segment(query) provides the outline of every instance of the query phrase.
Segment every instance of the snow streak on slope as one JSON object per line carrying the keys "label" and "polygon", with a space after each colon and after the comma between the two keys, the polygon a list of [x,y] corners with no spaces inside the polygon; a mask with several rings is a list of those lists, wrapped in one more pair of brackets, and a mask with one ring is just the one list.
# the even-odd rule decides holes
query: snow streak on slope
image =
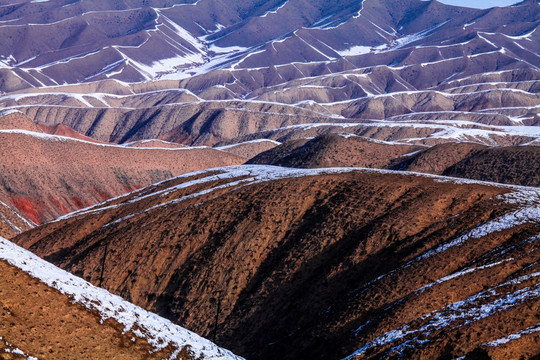
{"label": "snow streak on slope", "polygon": [[[290,265],[289,259],[301,258],[309,246],[317,246],[322,254],[336,245],[321,239],[321,235],[348,244],[340,252],[328,252],[328,258],[313,270],[313,276],[304,276],[306,283],[315,284],[308,292],[303,284],[297,293],[312,294],[291,296],[290,286],[279,286],[270,292],[263,283],[264,297],[246,303],[248,311],[258,302],[265,317],[270,311],[268,304],[275,302],[279,294],[304,305],[317,321],[328,316],[332,324],[339,319],[348,325],[337,332],[329,326],[316,335],[341,337],[337,341],[351,341],[338,357],[344,357],[371,342],[369,349],[380,353],[396,346],[395,351],[423,351],[425,341],[440,345],[438,326],[444,326],[443,331],[459,326],[461,332],[472,332],[477,324],[496,321],[502,316],[510,317],[538,299],[538,266],[527,267],[538,259],[538,253],[527,254],[537,244],[524,239],[540,232],[540,193],[538,189],[409,173],[352,168],[314,169],[301,170],[266,166],[236,166],[203,171],[185,175],[142,189],[127,196],[69,215],[65,221],[45,225],[42,232],[20,243],[55,259],[68,269],[84,267],[83,274],[94,277],[99,266],[100,250],[85,251],[88,246],[101,247],[106,240],[114,248],[125,248],[127,239],[146,247],[128,256],[135,259],[147,253],[158,255],[148,265],[158,264],[164,273],[173,274],[172,268],[161,259],[200,259],[208,268],[197,265],[203,279],[218,273],[245,274],[248,280],[257,270],[237,271],[246,267],[238,265],[253,248],[268,249],[265,255],[254,253],[252,258],[263,259],[283,250],[283,266],[304,269],[303,261]],[[316,274],[340,267],[331,263],[338,256],[355,268],[351,275],[334,275],[332,283],[343,289],[339,300],[312,296],[325,287]],[[235,247],[224,244],[223,254],[210,255],[203,250],[217,247],[204,231],[211,226],[214,215],[226,231],[215,236],[219,239],[234,239],[246,247],[231,258],[230,266],[219,262]],[[366,244],[392,241],[402,243],[417,237],[417,242],[406,244],[415,250],[406,253],[393,252],[371,261],[370,257],[381,253],[380,248],[372,249],[370,255],[352,260],[351,254],[360,253]],[[517,333],[532,326],[526,313],[523,325],[517,320],[505,329],[497,329],[473,343],[480,345]],[[176,277],[187,287],[202,289],[192,296],[195,306],[211,306],[202,293],[213,289],[194,287],[193,283],[211,283],[203,280],[187,280],[194,270],[190,267]],[[108,271],[107,287],[116,292],[121,286],[119,274],[126,269],[123,259],[118,259]],[[70,238],[64,247],[54,245],[54,236],[66,228],[76,231],[86,223],[93,227]],[[168,278],[148,293],[171,289],[179,300],[185,298],[184,286]],[[310,231],[294,233],[294,238],[283,237],[284,232],[282,212],[287,212],[287,226],[304,225]],[[160,244],[173,247],[171,238],[182,239],[183,254],[168,255]],[[227,309],[237,308],[242,291],[224,290],[228,295]],[[232,337],[240,331],[253,331],[242,311]],[[390,234],[370,229],[386,229],[387,223],[406,230]],[[274,336],[264,337],[262,347],[242,353],[246,358],[274,340]],[[431,215],[433,219],[417,228],[409,228],[410,224]],[[298,326],[294,318],[286,327],[274,332],[281,334]],[[299,331],[291,347],[304,341],[305,331]],[[92,254],[77,264],[69,260],[87,252]],[[234,323],[233,315],[224,314],[223,326]],[[351,332],[368,320],[372,321],[353,336]],[[233,275],[222,283],[242,283]],[[380,216],[378,205],[387,209],[389,216]],[[272,215],[252,216],[259,208]],[[275,282],[277,270],[264,277]],[[399,348],[405,340],[415,349]],[[175,311],[185,311],[187,300],[183,302]],[[285,313],[289,307],[280,305],[276,311]],[[378,224],[372,227],[368,216],[372,216]],[[152,287],[154,282],[143,279],[145,286]],[[520,249],[502,254],[514,245]],[[190,239],[197,247],[193,248],[184,239]],[[342,308],[354,314],[341,315]],[[267,332],[268,326],[260,326],[260,332]],[[145,305],[146,296],[136,300]],[[62,258],[57,255],[65,252],[71,255]],[[388,274],[383,279],[376,279],[380,274]],[[185,320],[180,313],[174,318]],[[435,203],[434,215],[429,209]],[[317,252],[311,258],[321,259]],[[242,341],[244,336],[229,341]],[[200,240],[194,233],[201,231]],[[296,248],[297,241],[305,244]],[[300,196],[292,201],[289,196]]]}
{"label": "snow streak on slope", "polygon": [[[214,145],[236,137],[319,120],[297,116],[307,114],[315,118],[378,120],[413,115],[412,119],[398,119],[392,129],[385,128],[380,140],[391,139],[390,132],[406,134],[411,141],[428,145],[452,141],[473,141],[489,145],[522,145],[536,140],[523,129],[511,134],[493,127],[472,128],[475,124],[520,127],[538,125],[539,35],[538,5],[530,1],[519,5],[486,11],[448,6],[436,1],[407,0],[402,2],[365,0],[316,1],[307,6],[300,0],[260,2],[198,1],[188,4],[172,4],[164,0],[154,0],[149,7],[112,3],[95,10],[96,4],[75,2],[64,8],[54,2],[26,3],[0,16],[0,34],[7,38],[20,36],[18,30],[36,42],[36,47],[11,41],[0,56],[0,90],[12,94],[1,98],[0,108],[21,110],[31,118],[38,117],[49,124],[61,121],[78,131],[101,141],[120,142],[163,137],[193,145]],[[432,132],[398,128],[402,120],[421,122],[463,120],[473,124],[452,125],[448,131]],[[53,29],[67,46],[58,48],[41,38],[40,28]],[[238,122],[255,124],[249,127],[221,120],[233,113]],[[104,42],[102,49],[87,48],[91,42],[97,38]],[[80,21],[86,24],[80,33],[71,34]],[[183,111],[187,103],[202,109]],[[279,117],[292,116],[296,119],[271,121]],[[210,138],[198,133],[212,129]],[[223,110],[217,117],[209,108]],[[187,92],[183,95],[173,93],[179,89]],[[115,125],[102,126],[106,119]],[[274,111],[277,104],[288,107]],[[41,88],[30,95],[29,88]]]}
{"label": "snow streak on slope", "polygon": [[80,304],[90,310],[97,311],[101,317],[101,322],[111,318],[124,326],[124,332],[131,331],[139,337],[148,341],[155,351],[171,346],[176,349],[169,359],[176,359],[181,350],[186,346],[190,346],[194,356],[206,359],[241,359],[230,352],[219,347],[207,340],[191,332],[141,308],[127,302],[121,298],[95,286],[75,276],[48,263],[29,252],[0,237],[0,259],[4,260],[71,298],[73,303]]}
{"label": "snow streak on slope", "polygon": [[[77,216],[101,212],[106,210],[120,207],[146,199],[150,197],[159,196],[163,197],[176,191],[197,185],[219,181],[226,181],[226,183],[213,188],[206,189],[199,193],[193,193],[183,198],[172,200],[171,203],[176,203],[210,193],[216,190],[227,188],[235,189],[246,186],[281,179],[330,174],[346,173],[358,171],[370,173],[391,174],[397,174],[405,176],[411,175],[429,178],[441,182],[447,182],[459,184],[481,184],[516,190],[500,200],[510,203],[523,205],[523,209],[483,225],[471,232],[476,236],[484,236],[489,233],[510,227],[513,220],[519,219],[520,223],[528,221],[540,221],[540,189],[509,185],[473,180],[462,179],[404,171],[398,171],[362,168],[328,168],[306,169],[286,168],[277,166],[259,165],[239,165],[203,170],[175,177],[176,180],[186,179],[196,176],[202,176],[196,180],[186,181],[172,187],[168,187],[158,191],[152,190],[153,188],[171,180],[164,181],[138,190],[132,193],[108,200],[102,203],[67,214],[51,222],[58,222]],[[457,238],[451,246],[461,243],[473,235],[465,235],[461,238]],[[129,201],[116,204],[117,200],[130,195]],[[161,203],[159,207],[165,206],[169,203]]]}
{"label": "snow streak on slope", "polygon": [[524,276],[479,293],[464,300],[454,303],[434,312],[422,316],[422,319],[428,323],[419,328],[411,328],[411,325],[405,324],[400,328],[388,332],[370,342],[345,359],[350,360],[364,354],[371,348],[387,345],[404,338],[413,336],[412,340],[407,341],[390,349],[389,353],[400,353],[404,349],[422,345],[430,341],[426,338],[434,331],[451,326],[457,327],[466,325],[472,322],[479,321],[499,312],[509,309],[531,299],[540,298],[540,283],[538,282],[532,286],[523,288],[508,294],[500,293],[498,289],[511,285],[520,284],[525,281],[539,277],[540,273],[535,273],[530,275]]}

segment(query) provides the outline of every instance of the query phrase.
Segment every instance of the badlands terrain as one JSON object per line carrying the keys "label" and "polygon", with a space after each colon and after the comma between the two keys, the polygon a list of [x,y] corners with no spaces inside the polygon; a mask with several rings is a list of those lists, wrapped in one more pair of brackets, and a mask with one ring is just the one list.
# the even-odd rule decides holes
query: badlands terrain
{"label": "badlands terrain", "polygon": [[[323,169],[303,170],[257,166],[243,166],[188,174],[69,215],[18,236],[13,241],[66,270],[207,337],[215,336],[218,343],[245,357],[258,359],[371,358],[400,355],[426,358],[461,357],[479,348],[499,359],[536,355],[538,350],[539,292],[539,190],[407,173],[376,170]],[[501,347],[488,344],[520,332],[519,341],[501,342]],[[215,324],[216,301],[220,301],[221,312]]]}
{"label": "badlands terrain", "polygon": [[106,0],[0,0],[0,359],[344,359],[537,359],[540,355],[540,32],[539,0],[506,1],[497,8],[488,2],[448,0]]}

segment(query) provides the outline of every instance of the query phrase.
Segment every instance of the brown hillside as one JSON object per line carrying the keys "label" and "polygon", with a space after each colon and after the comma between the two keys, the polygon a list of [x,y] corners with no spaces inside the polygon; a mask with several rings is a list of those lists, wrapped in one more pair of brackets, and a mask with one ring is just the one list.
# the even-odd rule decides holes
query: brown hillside
{"label": "brown hillside", "polygon": [[244,142],[228,145],[220,146],[216,147],[216,149],[234,154],[238,156],[243,157],[248,159],[274,148],[280,145],[280,143],[274,141],[263,139],[259,139],[259,140]]}
{"label": "brown hillside", "polygon": [[[248,161],[251,164],[264,164],[300,168],[352,167],[384,168],[395,158],[423,149],[421,146],[401,145],[376,141],[353,135],[329,134],[320,136],[305,143],[295,142],[275,148]],[[291,148],[295,144],[301,145],[292,149],[287,154],[286,150]]]}
{"label": "brown hillside", "polygon": [[26,230],[33,228],[36,225],[21,215],[18,209],[14,206],[9,206],[1,201],[0,202],[0,236],[10,238]]}
{"label": "brown hillside", "polygon": [[44,132],[48,134],[61,136],[68,137],[80,140],[99,143],[98,141],[91,138],[83,135],[68,127],[62,124],[52,125],[40,124],[36,125]]}
{"label": "brown hillside", "polygon": [[[480,150],[486,148],[485,146],[478,144],[466,142],[460,142],[456,143],[448,143],[433,146],[412,156],[395,159],[388,167],[389,169],[428,173],[433,174],[442,174],[446,169],[462,160],[472,153]],[[487,178],[482,180],[489,180]]]}
{"label": "brown hillside", "polygon": [[0,113],[0,130],[7,130],[16,129],[37,132],[43,132],[31,119],[22,113],[18,111],[7,111],[9,112]]}
{"label": "brown hillside", "polygon": [[149,148],[173,148],[171,149],[178,148],[184,148],[188,147],[188,146],[176,143],[173,143],[155,139],[150,139],[152,140],[142,140],[124,144],[122,146],[136,147]]}
{"label": "brown hillside", "polygon": [[301,147],[312,139],[305,138],[301,139],[290,140],[285,142],[280,145],[259,154],[253,157],[248,160],[247,164],[268,165],[272,165],[276,161],[280,161],[285,157],[289,155],[295,150]]}
{"label": "brown hillside", "polygon": [[455,177],[527,186],[540,186],[540,147],[531,145],[527,146],[507,147],[487,147],[482,145],[470,143],[449,143],[434,146],[410,157],[396,159],[389,167],[390,169],[429,173]]}
{"label": "brown hillside", "polygon": [[28,355],[40,359],[69,360],[76,359],[161,359],[171,353],[163,351],[149,355],[150,345],[141,339],[132,342],[133,334],[122,332],[122,326],[111,319],[100,325],[100,317],[79,305],[73,305],[65,295],[3,261],[0,261],[0,297],[1,301],[0,324],[0,359],[7,360],[27,357],[18,357],[3,353],[5,348],[18,349]]}
{"label": "brown hillside", "polygon": [[523,185],[540,187],[540,146],[521,146],[519,147],[488,148],[471,154],[462,160],[446,169],[442,174],[447,176],[462,177],[473,179],[494,181],[502,183]]}
{"label": "brown hillside", "polygon": [[82,359],[121,359],[218,360],[240,360],[237,356],[187,330],[131,304],[64,271],[0,237],[0,359],[49,359],[53,360]]}
{"label": "brown hillside", "polygon": [[[360,170],[298,170],[258,166],[244,166],[180,177],[32,230],[15,238],[16,242],[68,270],[131,301],[210,337],[216,332],[217,342],[250,359],[341,359],[367,346],[359,356],[377,359],[385,356],[436,359],[461,357],[482,350],[495,359],[530,358],[540,353],[537,334],[529,329],[539,323],[538,259],[540,191],[533,189],[522,189],[392,172]],[[521,332],[521,338],[494,346],[485,344]]]}
{"label": "brown hillside", "polygon": [[249,159],[248,164],[265,164],[299,168],[350,167],[386,168],[393,170],[416,172],[526,186],[540,186],[540,147],[532,145],[515,147],[488,147],[480,144],[467,142],[453,142],[435,145],[428,148],[375,141],[352,135],[327,134],[308,140],[292,140]]}
{"label": "brown hillside", "polygon": [[[108,199],[156,182],[187,172],[213,167],[243,163],[245,159],[228,153],[209,148],[185,149],[150,149],[96,144],[39,133],[31,133],[14,130],[7,132],[0,132],[0,169],[0,199],[7,207],[17,211],[29,220],[37,224],[45,222],[67,213]],[[9,237],[11,233],[2,233]]]}

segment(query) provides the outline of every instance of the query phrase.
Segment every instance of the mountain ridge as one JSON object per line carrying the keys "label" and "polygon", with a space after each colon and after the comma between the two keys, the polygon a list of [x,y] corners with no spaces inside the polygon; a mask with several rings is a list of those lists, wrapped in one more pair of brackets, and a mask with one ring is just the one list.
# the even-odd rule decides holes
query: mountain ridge
{"label": "mountain ridge", "polygon": [[[69,359],[75,356],[81,359],[100,358],[135,359],[161,359],[165,358],[186,360],[198,358],[209,359],[242,359],[183,328],[176,326],[164,319],[149,313],[52,265],[8,241],[0,237],[0,261],[2,289],[2,315],[0,319],[0,328],[4,344],[2,352],[21,355],[28,359],[35,359],[31,354],[42,358]],[[81,342],[83,337],[99,338],[92,345]],[[26,293],[23,301],[14,297]],[[12,347],[24,345],[24,350]]]}
{"label": "mountain ridge", "polygon": [[[538,189],[410,173],[361,169],[293,169],[247,165],[208,170],[186,175],[143,189],[126,197],[79,211],[16,237],[14,241],[92,282],[98,281],[105,242],[109,253],[102,286],[120,295],[204,334],[213,334],[217,300],[222,302],[218,321],[217,342],[246,357],[269,358],[344,358],[371,341],[419,317],[416,323],[426,324],[422,316],[482,292],[485,286],[498,286],[520,274],[527,275],[536,272],[535,236],[538,232]],[[447,340],[455,356],[463,356],[485,343],[501,338],[500,333],[493,333],[489,318],[460,327],[469,335],[440,341],[426,333],[431,345],[418,344],[410,348],[412,355],[443,356]],[[506,308],[508,328],[500,331],[508,335],[532,326],[537,298],[532,291],[514,307]],[[529,287],[534,275],[513,286],[496,287],[501,298]],[[513,346],[489,349],[494,354],[503,351],[523,355],[526,348]],[[374,348],[375,359],[388,350],[385,342]],[[423,287],[431,288],[436,285],[437,292],[416,291]],[[476,326],[481,326],[481,337],[473,337]],[[460,290],[451,296],[447,284]],[[397,345],[409,339],[405,336],[396,339]],[[360,327],[368,320],[373,323],[372,327]]]}

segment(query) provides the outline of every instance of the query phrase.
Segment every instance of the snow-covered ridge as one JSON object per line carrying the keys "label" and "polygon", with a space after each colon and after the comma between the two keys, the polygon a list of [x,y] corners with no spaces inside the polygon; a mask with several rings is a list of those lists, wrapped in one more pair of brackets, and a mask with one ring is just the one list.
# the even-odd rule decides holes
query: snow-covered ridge
{"label": "snow-covered ridge", "polygon": [[[410,323],[394,330],[389,331],[369,342],[352,354],[344,359],[351,360],[365,353],[371,348],[383,346],[394,343],[396,341],[412,336],[413,338],[389,349],[387,353],[398,353],[407,348],[412,348],[429,342],[428,337],[431,333],[449,326],[459,327],[481,320],[494,314],[518,306],[528,300],[540,298],[540,283],[507,293],[500,290],[512,285],[518,285],[530,280],[538,278],[540,273],[533,273],[518,278],[478,293],[463,300],[451,304],[443,308],[422,316],[421,319],[426,320],[426,324],[419,328],[412,327]],[[491,346],[496,346],[499,342],[503,342],[507,339],[500,339]],[[528,332],[521,332],[520,336]]]}
{"label": "snow-covered ridge", "polygon": [[[0,130],[0,134],[16,134],[29,136],[42,139],[42,140],[51,141],[65,142],[82,143],[93,146],[114,148],[127,150],[141,150],[145,151],[152,150],[179,151],[207,149],[212,149],[206,146],[184,147],[142,147],[132,146],[135,142],[119,145],[103,143],[93,142],[76,138],[58,135],[52,135],[50,134],[18,129],[9,129],[7,130]],[[167,143],[159,140],[155,140],[160,142]],[[154,141],[154,139],[150,139],[149,141]]]}
{"label": "snow-covered ridge", "polygon": [[11,110],[1,111],[0,113],[0,117],[2,117],[17,113],[23,114],[20,110],[14,109],[9,109]]}
{"label": "snow-covered ridge", "polygon": [[[287,168],[267,165],[236,165],[211,169],[207,169],[178,176],[140,189],[132,193],[120,196],[62,216],[50,222],[57,222],[78,216],[101,212],[113,208],[117,208],[155,196],[164,196],[180,189],[184,189],[196,185],[219,181],[228,180],[225,184],[183,197],[169,202],[169,204],[176,203],[210,193],[216,190],[227,188],[235,189],[260,183],[282,179],[331,174],[360,172],[367,173],[390,174],[402,176],[416,176],[431,179],[437,182],[448,182],[458,184],[476,184],[496,187],[510,190],[511,194],[498,200],[524,206],[525,207],[494,221],[504,224],[513,219],[518,219],[523,223],[529,221],[540,221],[540,189],[528,187],[488,182],[484,181],[464,179],[412,172],[363,168],[328,168],[306,169]],[[490,223],[486,223],[479,229],[475,229],[472,234],[465,234],[450,245],[440,245],[449,247],[458,245],[471,237],[482,234],[482,231],[496,231],[501,229]],[[191,178],[200,175],[199,179],[184,182],[158,191],[152,190],[166,182]],[[120,198],[127,198],[126,202],[115,204]],[[166,206],[168,202],[158,206]],[[437,252],[447,250],[444,248]]]}
{"label": "snow-covered ridge", "polygon": [[262,138],[263,139],[257,139],[234,144],[216,147],[215,148],[215,149],[222,150],[226,150],[232,148],[250,144],[262,143],[267,142],[273,144],[277,146],[281,145],[281,143],[270,139],[266,139]]}
{"label": "snow-covered ridge", "polygon": [[519,3],[524,0],[436,0],[442,3],[448,5],[462,7],[467,7],[479,9],[486,9],[494,7],[501,7],[514,5]]}
{"label": "snow-covered ridge", "polygon": [[201,337],[167,320],[125,301],[121,298],[91,284],[45,261],[5,239],[0,237],[0,260],[6,261],[11,265],[18,268],[71,298],[74,303],[80,304],[90,310],[97,311],[100,315],[102,320],[113,319],[124,326],[124,332],[131,331],[137,336],[147,341],[153,347],[154,351],[158,351],[170,345],[177,350],[168,359],[177,359],[180,350],[189,345],[195,356],[204,359],[218,359],[223,360],[227,359],[240,360],[241,358]]}

